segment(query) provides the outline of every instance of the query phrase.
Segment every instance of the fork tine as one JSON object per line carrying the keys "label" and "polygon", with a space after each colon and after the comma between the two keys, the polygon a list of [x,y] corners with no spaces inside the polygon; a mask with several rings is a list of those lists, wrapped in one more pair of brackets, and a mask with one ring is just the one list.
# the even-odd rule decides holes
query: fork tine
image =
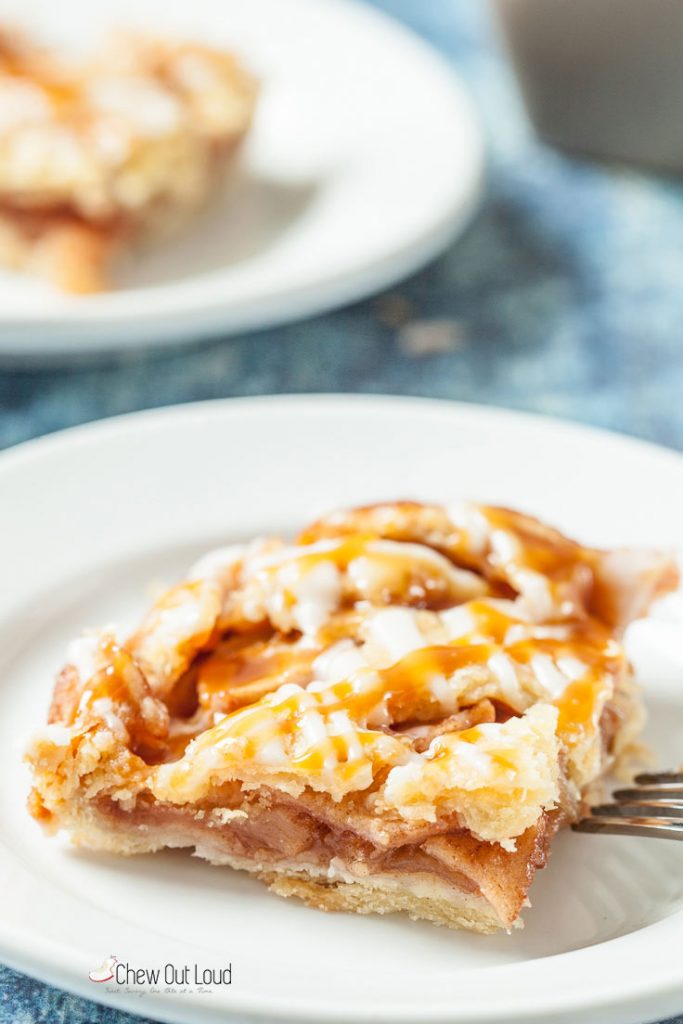
{"label": "fork tine", "polygon": [[603,833],[683,840],[683,772],[642,772],[634,778],[635,785],[617,790],[612,795],[614,802],[595,806],[590,809],[589,815],[571,825],[574,831],[586,833]]}
{"label": "fork tine", "polygon": [[586,833],[606,833],[610,834],[673,839],[683,841],[683,822],[678,822],[674,824],[667,824],[652,818],[626,818],[597,816],[582,819],[571,826],[574,831]]}
{"label": "fork tine", "polygon": [[683,783],[669,782],[667,783],[659,783],[645,784],[635,787],[630,787],[624,788],[614,791],[612,795],[616,801],[649,798],[674,798],[683,799]]}
{"label": "fork tine", "polygon": [[683,772],[661,771],[663,772],[646,772],[638,774],[634,778],[634,782],[640,785],[645,785],[654,783],[678,782],[683,783]]}
{"label": "fork tine", "polygon": [[616,804],[628,803],[649,804],[664,807],[673,807],[675,808],[683,806],[683,794],[671,794],[661,795],[656,792],[642,792],[644,790],[637,788],[616,791],[612,796]]}
{"label": "fork tine", "polygon": [[641,817],[654,817],[667,819],[674,823],[679,821],[683,822],[683,803],[677,804],[657,804],[649,803],[643,802],[598,805],[591,808],[591,814],[602,816],[643,818]]}

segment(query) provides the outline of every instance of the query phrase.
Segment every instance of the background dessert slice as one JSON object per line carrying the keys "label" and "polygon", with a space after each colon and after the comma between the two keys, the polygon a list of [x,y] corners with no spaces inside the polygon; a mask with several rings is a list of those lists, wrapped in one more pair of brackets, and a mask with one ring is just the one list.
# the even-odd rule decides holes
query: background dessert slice
{"label": "background dessert slice", "polygon": [[256,100],[256,83],[232,54],[196,44],[164,42],[134,35],[112,37],[88,63],[67,62],[20,37],[6,32],[0,35],[0,259],[8,266],[43,276],[64,290],[84,293],[106,288],[113,257],[144,233],[180,223],[207,198],[219,182],[234,150],[249,128]]}

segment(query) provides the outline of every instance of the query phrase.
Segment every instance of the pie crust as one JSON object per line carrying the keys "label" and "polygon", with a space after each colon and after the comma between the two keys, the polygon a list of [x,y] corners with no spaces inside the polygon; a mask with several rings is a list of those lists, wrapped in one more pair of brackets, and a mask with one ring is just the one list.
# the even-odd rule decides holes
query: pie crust
{"label": "pie crust", "polygon": [[309,526],[293,544],[271,537],[211,552],[191,569],[186,579],[160,597],[131,636],[122,638],[113,626],[86,632],[72,644],[54,690],[48,723],[33,736],[27,755],[34,775],[29,810],[50,833],[64,828],[76,844],[126,855],[184,846],[211,862],[251,871],[282,896],[297,896],[318,909],[384,913],[399,911],[440,924],[486,932],[517,926],[536,870],[544,865],[556,829],[575,818],[607,772],[624,760],[641,728],[643,713],[619,637],[625,625],[678,582],[671,557],[655,551],[600,551],[584,547],[528,516],[498,507],[395,502],[334,513]]}

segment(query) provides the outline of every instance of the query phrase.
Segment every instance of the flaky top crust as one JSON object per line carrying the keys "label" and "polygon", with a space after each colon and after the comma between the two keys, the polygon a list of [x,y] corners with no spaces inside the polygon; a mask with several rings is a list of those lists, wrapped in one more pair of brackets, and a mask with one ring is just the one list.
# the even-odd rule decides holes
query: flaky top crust
{"label": "flaky top crust", "polygon": [[626,621],[676,582],[676,570],[666,554],[636,552],[602,552],[581,546],[535,520],[505,509],[471,505],[435,506],[402,501],[332,514],[307,528],[293,545],[272,537],[210,553],[192,568],[187,579],[161,596],[133,635],[123,640],[111,626],[75,640],[55,689],[48,728],[37,733],[28,754],[34,768],[33,813],[57,828],[74,799],[107,800],[128,809],[139,803],[199,807],[229,787],[265,787],[297,799],[316,798],[365,824],[365,838],[379,846],[415,836],[437,836],[455,828],[512,852],[521,836],[557,807],[574,805],[634,733],[637,723],[629,668],[618,637]]}

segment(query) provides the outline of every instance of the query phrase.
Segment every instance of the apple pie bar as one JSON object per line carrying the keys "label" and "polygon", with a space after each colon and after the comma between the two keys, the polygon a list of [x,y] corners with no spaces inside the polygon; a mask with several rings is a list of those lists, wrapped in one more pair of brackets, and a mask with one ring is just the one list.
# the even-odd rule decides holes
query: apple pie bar
{"label": "apple pie bar", "polygon": [[297,896],[318,909],[384,913],[398,911],[442,925],[488,932],[517,925],[536,870],[544,866],[555,831],[576,816],[605,773],[626,755],[642,724],[641,705],[619,637],[626,624],[677,583],[677,569],[665,553],[636,550],[605,551],[584,547],[528,516],[499,507],[396,502],[333,513],[305,529],[294,543],[270,537],[213,551],[195,564],[186,578],[159,598],[131,636],[112,626],[86,632],[72,643],[54,688],[48,723],[33,736],[27,755],[34,776],[29,811],[50,833],[65,829],[77,845],[128,855],[184,846],[212,863],[252,872],[281,896]]}
{"label": "apple pie bar", "polygon": [[80,62],[63,60],[20,35],[0,31],[0,263],[42,276],[65,291],[81,293],[105,289],[113,256],[147,230],[179,221],[198,206],[214,188],[251,121],[256,95],[255,81],[231,53],[194,43],[168,42],[132,35],[112,36],[91,59]]}

